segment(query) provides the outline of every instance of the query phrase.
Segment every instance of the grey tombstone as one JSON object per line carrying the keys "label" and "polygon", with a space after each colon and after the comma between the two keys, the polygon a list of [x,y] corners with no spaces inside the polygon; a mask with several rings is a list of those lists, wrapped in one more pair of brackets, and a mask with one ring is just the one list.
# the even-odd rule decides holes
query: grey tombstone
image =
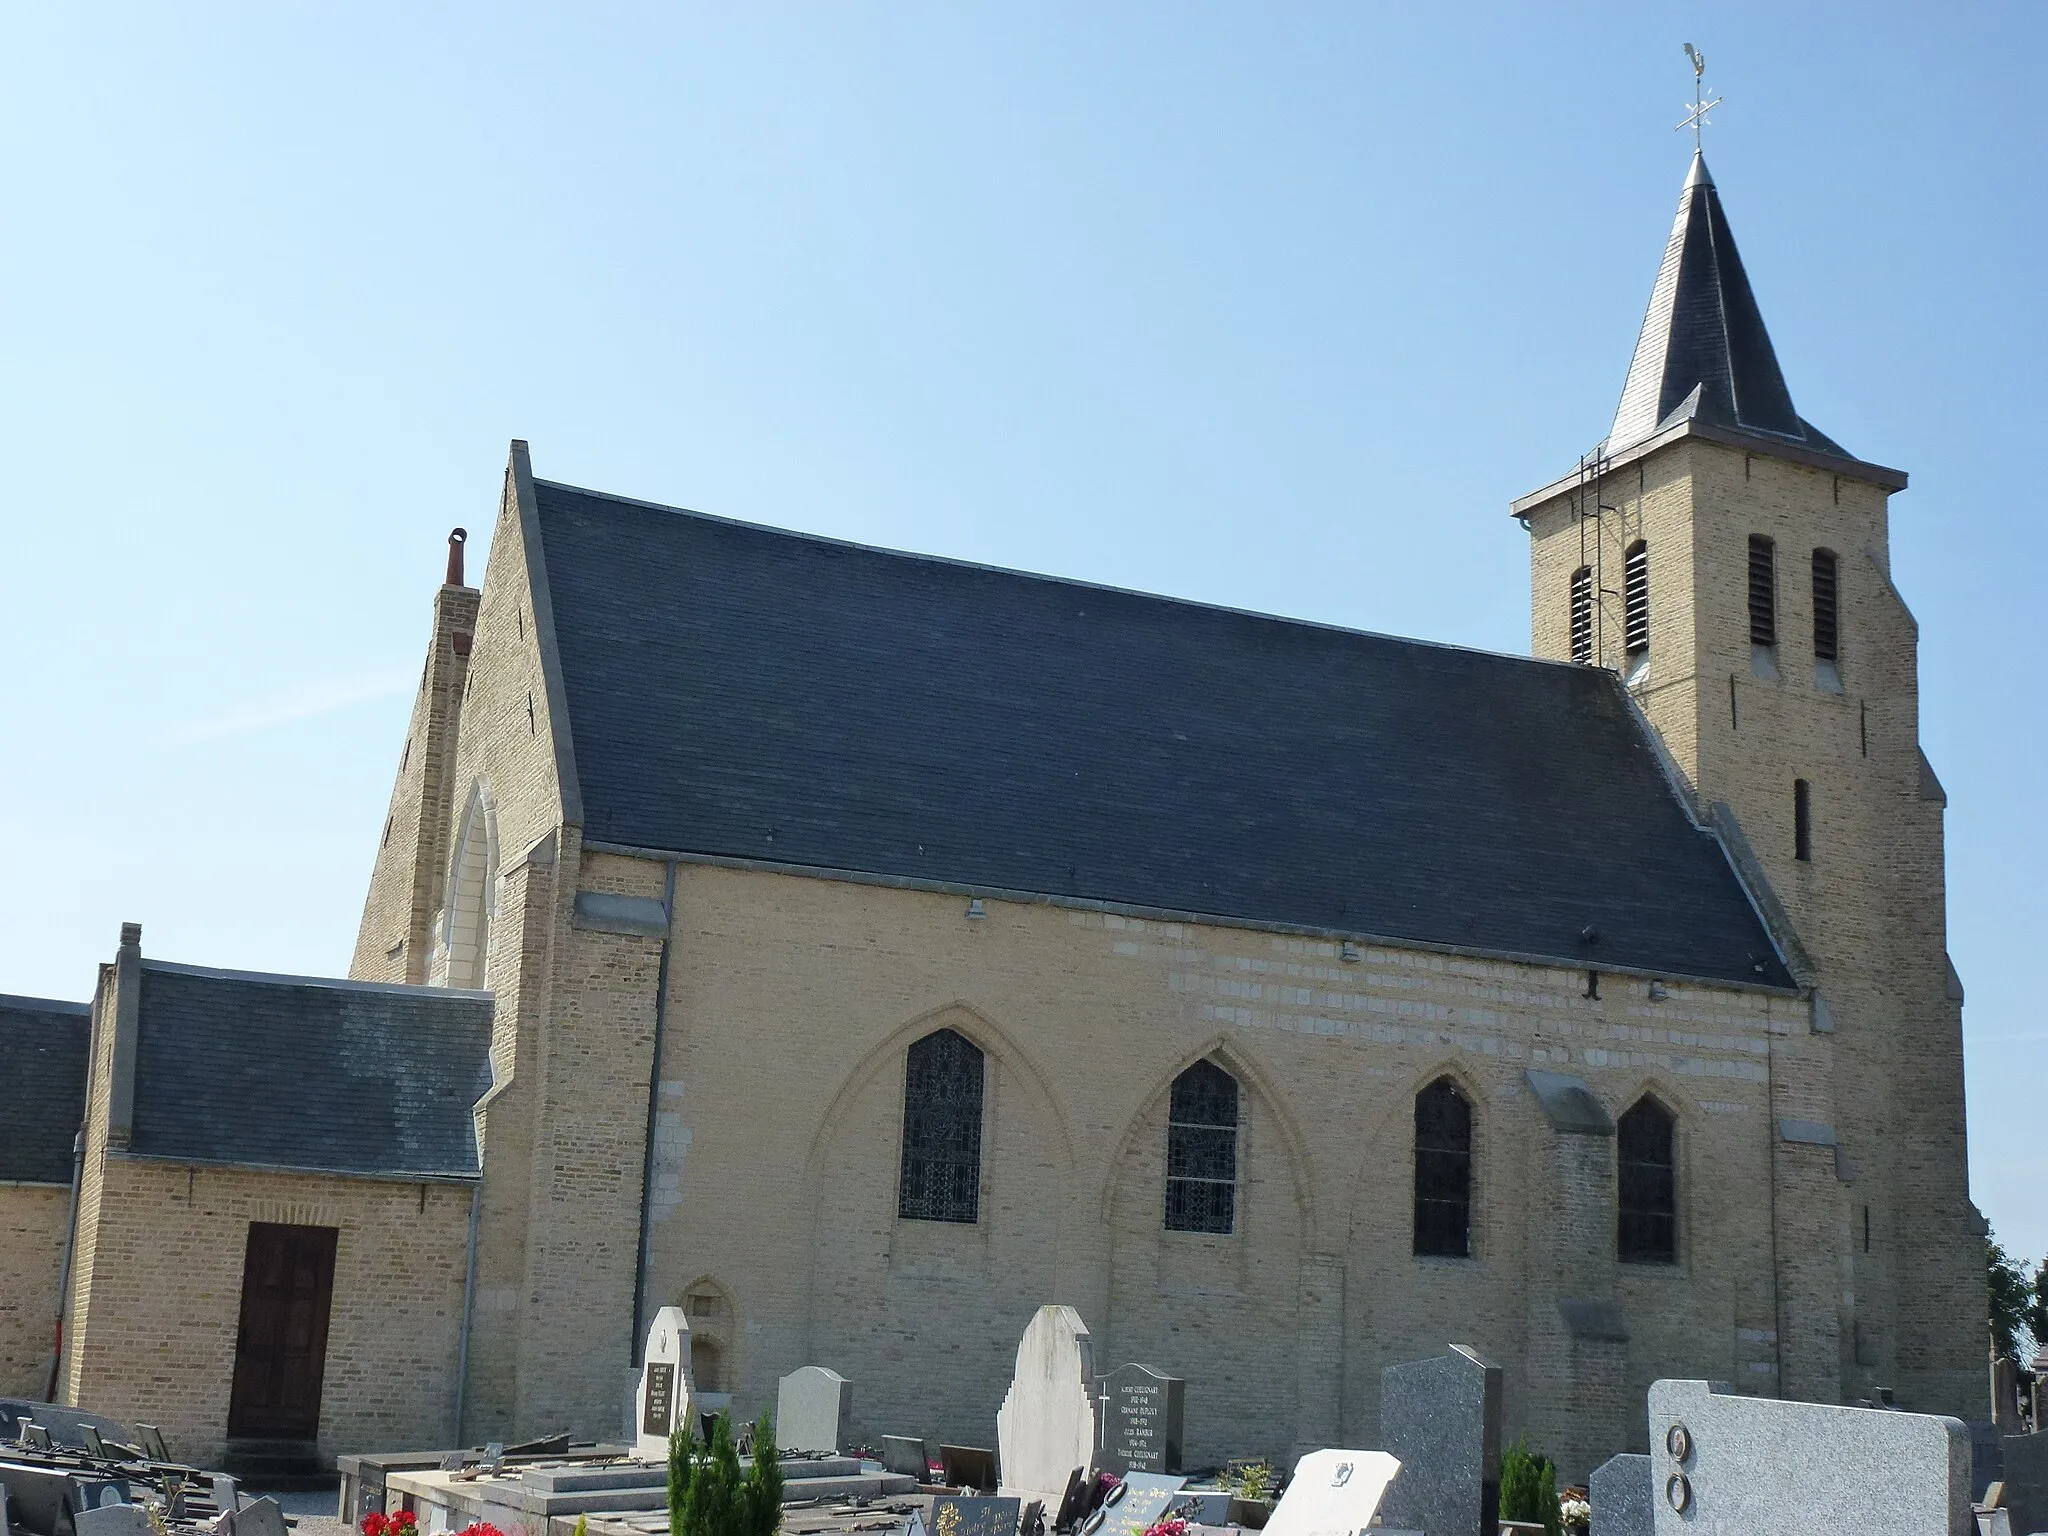
{"label": "grey tombstone", "polygon": [[235,1517],[235,1536],[287,1536],[287,1528],[281,1507],[276,1499],[265,1495],[246,1503]]}
{"label": "grey tombstone", "polygon": [[923,1440],[919,1438],[896,1436],[884,1436],[882,1441],[883,1465],[891,1473],[914,1476],[920,1484],[929,1482],[929,1467]]}
{"label": "grey tombstone", "polygon": [[1650,1456],[1626,1453],[1614,1456],[1591,1474],[1588,1486],[1588,1499],[1591,1509],[1589,1536],[1651,1536],[1654,1527],[1652,1469]]}
{"label": "grey tombstone", "polygon": [[1655,1529],[1659,1536],[1750,1536],[1763,1532],[1885,1532],[1889,1536],[1971,1536],[1969,1435],[1960,1420],[1938,1416],[1738,1396],[1724,1384],[1664,1379],[1650,1388],[1648,1409]]}
{"label": "grey tombstone", "polygon": [[1097,1380],[1099,1468],[1107,1471],[1176,1474],[1181,1473],[1185,1407],[1185,1381],[1133,1362]]}
{"label": "grey tombstone", "polygon": [[1093,1343],[1087,1327],[1073,1308],[1051,1304],[1037,1310],[1019,1342],[1013,1379],[998,1414],[998,1445],[1002,1494],[1040,1501],[1056,1509],[1074,1467],[1091,1468],[1096,1449]]}
{"label": "grey tombstone", "polygon": [[819,1366],[804,1366],[779,1380],[775,1428],[778,1448],[836,1454],[848,1443],[852,1393],[852,1385],[836,1372]]}
{"label": "grey tombstone", "polygon": [[2002,1442],[2003,1506],[2009,1511],[2014,1530],[2021,1533],[2048,1532],[2048,1432],[2004,1437]]}
{"label": "grey tombstone", "polygon": [[1468,1345],[1452,1345],[1446,1354],[1426,1360],[1389,1366],[1382,1373],[1379,1443],[1402,1465],[1382,1504],[1385,1525],[1426,1531],[1432,1536],[1494,1536],[1498,1522],[1502,1421],[1502,1370]]}
{"label": "grey tombstone", "polygon": [[118,1502],[78,1511],[72,1520],[77,1536],[152,1536],[152,1527],[146,1510],[135,1504]]}
{"label": "grey tombstone", "polygon": [[1142,1536],[1149,1527],[1163,1518],[1184,1484],[1184,1478],[1162,1474],[1130,1473],[1113,1489],[1101,1508],[1087,1518],[1081,1528],[1084,1536]]}

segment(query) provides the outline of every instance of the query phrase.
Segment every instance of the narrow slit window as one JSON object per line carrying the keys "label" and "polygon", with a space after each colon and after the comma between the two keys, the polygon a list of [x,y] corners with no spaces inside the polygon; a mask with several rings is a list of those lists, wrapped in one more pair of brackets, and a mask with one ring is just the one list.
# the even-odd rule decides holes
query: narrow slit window
{"label": "narrow slit window", "polygon": [[1809,862],[1812,858],[1812,837],[1811,792],[1809,781],[1798,779],[1794,783],[1795,856],[1798,861]]}
{"label": "narrow slit window", "polygon": [[1837,556],[1828,549],[1816,549],[1812,557],[1814,652],[1817,661],[1836,662],[1839,658],[1839,597]]}
{"label": "narrow slit window", "polygon": [[1629,545],[1625,553],[1624,588],[1624,634],[1627,653],[1633,659],[1648,651],[1650,643],[1650,609],[1648,557],[1646,541],[1640,539]]}
{"label": "narrow slit window", "polygon": [[1234,1231],[1240,1091],[1236,1079],[1213,1062],[1201,1061],[1186,1069],[1173,1083],[1170,1097],[1165,1198],[1166,1230],[1226,1234]]}
{"label": "narrow slit window", "polygon": [[1413,1252],[1418,1255],[1460,1257],[1470,1256],[1472,1160],[1472,1115],[1469,1103],[1452,1082],[1441,1078],[1424,1088],[1415,1099],[1414,1206]]}
{"label": "narrow slit window", "polygon": [[984,1059],[982,1051],[958,1032],[945,1028],[912,1043],[906,1057],[903,1141],[899,1189],[899,1216],[904,1219],[970,1224],[977,1223],[984,1092]]}
{"label": "narrow slit window", "polygon": [[1571,660],[1580,664],[1590,664],[1593,660],[1592,573],[1590,567],[1582,566],[1571,574],[1569,592]]}
{"label": "narrow slit window", "polygon": [[1676,1263],[1675,1119],[1657,1100],[1646,1097],[1622,1115],[1617,1123],[1617,1156],[1619,1172],[1617,1255],[1625,1263]]}
{"label": "narrow slit window", "polygon": [[1756,646],[1771,647],[1776,645],[1775,545],[1768,537],[1753,535],[1749,537],[1748,600],[1751,643]]}

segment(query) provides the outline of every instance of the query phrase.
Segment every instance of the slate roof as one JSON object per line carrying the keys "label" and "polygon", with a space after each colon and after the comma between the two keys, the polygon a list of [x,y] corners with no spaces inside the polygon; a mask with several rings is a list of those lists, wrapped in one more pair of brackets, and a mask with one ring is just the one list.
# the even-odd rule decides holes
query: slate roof
{"label": "slate roof", "polygon": [[69,1184],[72,1175],[74,1138],[83,1121],[90,1029],[90,1006],[82,1003],[0,995],[0,1181]]}
{"label": "slate roof", "polygon": [[471,1109],[491,1085],[489,1060],[492,1002],[486,993],[211,970],[146,959],[142,962],[137,1065],[131,1152],[164,1158],[396,1176],[475,1176],[479,1167]]}
{"label": "slate roof", "polygon": [[1695,154],[1606,447],[1616,453],[1684,419],[1761,434],[1846,458],[1848,453],[1798,415],[1740,258],[1716,188],[1701,155]]}
{"label": "slate roof", "polygon": [[586,839],[618,845],[1056,897],[1703,978],[1787,986],[1789,978],[1718,843],[1685,815],[1616,678],[1603,671],[1398,639],[798,535],[535,481],[537,532]]}

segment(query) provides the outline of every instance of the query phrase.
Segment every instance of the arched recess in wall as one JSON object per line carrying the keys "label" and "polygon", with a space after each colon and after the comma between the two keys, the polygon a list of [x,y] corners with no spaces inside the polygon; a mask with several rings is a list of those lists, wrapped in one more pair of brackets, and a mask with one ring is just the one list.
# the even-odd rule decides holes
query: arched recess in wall
{"label": "arched recess in wall", "polygon": [[739,1330],[736,1306],[730,1288],[713,1276],[701,1275],[684,1288],[679,1301],[690,1329],[691,1382],[696,1392],[710,1394],[731,1393],[736,1375]]}
{"label": "arched recess in wall", "polygon": [[459,989],[487,987],[490,928],[494,914],[498,853],[494,803],[487,783],[480,778],[473,786],[459,825],[442,914],[442,946],[445,953],[445,984]]}
{"label": "arched recess in wall", "polygon": [[1128,1120],[1099,1189],[1098,1207],[1105,1222],[1112,1220],[1124,1172],[1180,1076],[1198,1062],[1211,1061],[1235,1078],[1250,1101],[1251,1111],[1270,1123],[1282,1146],[1293,1193],[1301,1214],[1304,1247],[1319,1252],[1322,1235],[1304,1140],[1283,1096],[1272,1085],[1263,1068],[1221,1035],[1175,1061]]}

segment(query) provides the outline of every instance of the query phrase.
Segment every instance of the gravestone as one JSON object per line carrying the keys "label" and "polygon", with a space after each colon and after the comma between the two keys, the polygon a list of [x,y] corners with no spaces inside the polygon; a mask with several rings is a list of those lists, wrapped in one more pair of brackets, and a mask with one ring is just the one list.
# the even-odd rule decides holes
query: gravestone
{"label": "gravestone", "polygon": [[1379,1438],[1384,1449],[1399,1461],[1401,1469],[1385,1496],[1383,1515],[1387,1526],[1426,1531],[1431,1536],[1493,1536],[1498,1526],[1503,1371],[1468,1345],[1454,1345],[1442,1356],[1387,1367],[1382,1373]]}
{"label": "gravestone", "polygon": [[919,1483],[928,1483],[930,1474],[924,1442],[921,1438],[897,1436],[884,1436],[882,1441],[883,1465],[887,1471],[898,1474],[914,1476]]}
{"label": "gravestone", "polygon": [[1587,1491],[1591,1510],[1589,1536],[1651,1536],[1654,1528],[1652,1462],[1648,1455],[1625,1453],[1614,1456],[1591,1474]]}
{"label": "gravestone", "polygon": [[1140,1536],[1152,1525],[1162,1519],[1184,1485],[1185,1479],[1176,1475],[1133,1472],[1112,1488],[1101,1507],[1089,1516],[1081,1528],[1083,1536]]}
{"label": "gravestone", "polygon": [[775,1426],[778,1448],[835,1454],[848,1443],[852,1388],[845,1378],[826,1368],[808,1365],[779,1380]]}
{"label": "gravestone", "polygon": [[2005,1437],[2002,1443],[2003,1506],[2009,1511],[2014,1530],[2023,1533],[2048,1532],[2048,1431]]}
{"label": "gravestone", "polygon": [[1889,1536],[1967,1536],[1971,1529],[1969,1434],[1960,1420],[1930,1415],[1746,1397],[1705,1381],[1662,1380],[1650,1388],[1648,1418],[1655,1527],[1658,1536],[1742,1536],[1771,1531],[1883,1531]]}
{"label": "gravestone", "polygon": [[648,1334],[639,1384],[635,1397],[636,1455],[641,1459],[666,1463],[670,1432],[693,1423],[690,1413],[693,1394],[688,1372],[690,1333],[682,1308],[671,1306],[658,1309]]}
{"label": "gravestone", "polygon": [[275,1498],[263,1496],[251,1500],[242,1507],[234,1519],[235,1536],[287,1536],[287,1528],[281,1506]]}
{"label": "gravestone", "polygon": [[1168,1517],[1185,1519],[1192,1525],[1223,1526],[1229,1523],[1230,1505],[1235,1496],[1226,1489],[1184,1489],[1169,1506]]}
{"label": "gravestone", "polygon": [[1076,1311],[1066,1306],[1050,1305],[1039,1308],[1020,1340],[1013,1379],[998,1415],[998,1445],[1003,1492],[1057,1507],[1074,1467],[1092,1468],[1096,1442],[1094,1401],[1090,1388],[1094,1377],[1092,1336]]}
{"label": "gravestone", "polygon": [[112,1504],[79,1510],[72,1519],[77,1536],[152,1536],[153,1529],[146,1510],[138,1505],[118,1501]]}
{"label": "gravestone", "polygon": [[1385,1452],[1325,1449],[1302,1456],[1264,1529],[1268,1536],[1354,1536],[1372,1525],[1389,1486],[1401,1469],[1400,1461]]}
{"label": "gravestone", "polygon": [[[1017,1536],[1022,1505],[1018,1499],[1010,1497],[941,1496],[933,1501],[928,1536]],[[916,1526],[914,1522],[907,1536],[915,1536]]]}
{"label": "gravestone", "polygon": [[1176,1474],[1182,1471],[1185,1382],[1135,1362],[1119,1368],[1097,1382],[1099,1467],[1110,1471]]}

